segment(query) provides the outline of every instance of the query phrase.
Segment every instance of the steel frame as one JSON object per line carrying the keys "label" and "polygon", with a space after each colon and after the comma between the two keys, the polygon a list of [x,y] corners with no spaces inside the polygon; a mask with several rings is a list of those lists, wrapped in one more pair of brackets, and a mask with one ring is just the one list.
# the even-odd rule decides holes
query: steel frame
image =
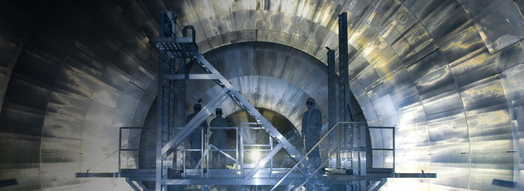
{"label": "steel frame", "polygon": [[230,82],[226,79],[199,53],[194,42],[194,35],[191,39],[186,37],[179,38],[175,37],[176,29],[175,16],[170,12],[160,14],[160,37],[152,40],[159,50],[159,61],[158,88],[159,92],[157,96],[158,111],[157,140],[155,190],[161,191],[163,186],[162,181],[167,175],[164,161],[169,154],[189,136],[206,117],[224,101],[225,96],[218,96],[217,100],[211,102],[207,105],[173,137],[169,136],[164,136],[165,132],[171,132],[173,121],[171,118],[173,109],[173,87],[172,80],[165,78],[166,74],[174,74],[173,64],[169,60],[175,58],[194,58],[198,63],[207,73],[212,74],[214,80],[218,85],[222,86],[224,91],[238,106],[247,111],[266,132],[278,142],[277,146],[264,157],[243,179],[251,179],[282,147],[291,157],[291,158],[301,164],[302,171],[311,170],[309,162],[305,160],[299,160],[302,156],[287,139],[248,102]]}
{"label": "steel frame", "polygon": [[[156,169],[122,169],[120,165],[120,158],[121,152],[132,151],[141,151],[141,149],[122,148],[122,129],[141,129],[134,127],[121,127],[120,132],[119,168],[117,173],[76,173],[76,177],[124,177],[134,190],[147,190],[141,181],[150,181],[155,183],[154,191],[164,191],[169,190],[168,185],[273,185],[272,190],[276,189],[279,185],[295,185],[297,190],[306,185],[317,190],[323,190],[334,184],[350,185],[350,190],[377,190],[390,178],[436,178],[436,173],[395,173],[393,160],[393,169],[380,169],[366,168],[366,153],[375,150],[390,150],[395,153],[393,137],[393,148],[372,148],[366,141],[368,129],[373,128],[391,129],[394,137],[395,127],[367,127],[366,123],[360,122],[333,122],[347,120],[350,116],[347,100],[348,91],[347,86],[347,29],[347,17],[345,13],[339,15],[340,33],[340,61],[339,65],[340,79],[336,80],[334,60],[334,51],[328,50],[329,74],[329,97],[336,97],[337,91],[333,90],[339,82],[338,99],[330,99],[330,115],[329,122],[331,126],[328,131],[304,156],[268,121],[251,105],[229,81],[225,78],[199,53],[195,41],[195,32],[192,26],[184,27],[183,37],[176,37],[176,16],[169,12],[160,13],[159,23],[160,29],[160,36],[151,40],[159,50],[158,85],[158,92],[157,99],[158,113],[157,120]],[[243,160],[245,151],[242,136],[243,126],[237,130],[236,157],[231,156],[225,152],[233,150],[218,149],[204,140],[202,161],[206,157],[209,162],[209,152],[217,150],[240,164],[236,169],[209,169],[209,165],[205,165],[206,170],[202,169],[185,169],[185,164],[181,172],[173,171],[170,157],[175,150],[183,153],[194,150],[177,148],[208,116],[228,98],[232,99],[236,104],[255,119],[256,123],[248,125],[256,125],[270,135],[268,153],[256,164],[250,168],[245,168]],[[189,79],[204,80],[212,80],[223,88],[217,96],[207,104],[184,127],[175,127],[175,108],[181,106],[185,95],[175,98],[175,82]],[[330,168],[326,168],[322,176],[319,172],[322,167],[314,169],[305,158],[328,137],[330,137],[329,158],[323,161],[321,167],[328,162]],[[293,168],[273,168],[271,161],[274,156],[280,149],[284,149],[296,163]],[[194,59],[206,72],[205,74],[184,74],[186,58]],[[179,93],[185,94],[185,83],[179,82]],[[179,70],[175,72],[176,66],[176,59],[181,59],[178,66]],[[188,37],[187,29],[192,30],[192,36]],[[184,111],[178,108],[177,111],[179,115]],[[263,167],[270,161],[270,168]],[[339,110],[340,120],[335,114]],[[202,186],[202,190],[206,190],[208,186]],[[178,124],[183,119],[179,117]],[[278,143],[273,146],[273,140]]]}

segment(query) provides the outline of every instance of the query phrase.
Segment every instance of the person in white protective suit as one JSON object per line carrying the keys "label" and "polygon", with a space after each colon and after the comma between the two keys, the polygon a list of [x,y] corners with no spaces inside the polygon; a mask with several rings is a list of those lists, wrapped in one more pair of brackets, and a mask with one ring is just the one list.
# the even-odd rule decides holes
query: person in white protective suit
{"label": "person in white protective suit", "polygon": [[[204,120],[195,131],[192,132],[188,138],[188,140],[190,144],[191,149],[201,149],[202,147],[202,140],[205,140],[205,136],[207,132],[208,125],[206,120]],[[193,168],[197,168],[196,166],[199,161],[201,158],[201,151],[192,151],[190,154],[190,159],[191,167]],[[201,105],[196,103],[193,107],[194,111],[194,113],[189,115],[186,120],[186,123],[190,122],[201,109]],[[204,135],[204,137],[201,136]]]}
{"label": "person in white protective suit", "polygon": [[[305,144],[306,154],[319,140],[319,136],[321,129],[322,123],[322,119],[321,112],[317,109],[314,108],[315,102],[314,98],[308,98],[306,102],[308,110],[304,113],[302,121],[302,139]],[[308,161],[317,169],[320,165],[320,158],[319,147],[316,147],[308,156]]]}
{"label": "person in white protective suit", "polygon": [[[219,149],[224,149],[226,148],[227,138],[227,130],[225,129],[211,129],[212,133],[210,143]],[[230,127],[229,123],[226,119],[222,117],[222,109],[217,107],[216,112],[216,117],[211,121],[210,126],[213,127]],[[226,164],[226,158],[222,153],[221,155],[218,151],[214,151],[216,152],[213,152],[212,163],[212,167],[215,168],[224,168]]]}

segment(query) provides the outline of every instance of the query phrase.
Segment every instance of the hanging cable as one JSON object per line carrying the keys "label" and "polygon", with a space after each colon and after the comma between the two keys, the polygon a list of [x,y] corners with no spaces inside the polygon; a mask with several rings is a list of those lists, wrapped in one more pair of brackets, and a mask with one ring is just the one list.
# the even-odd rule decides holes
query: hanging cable
{"label": "hanging cable", "polygon": [[[126,146],[133,141],[142,135],[144,133],[142,133],[138,135],[129,141],[124,145],[123,145],[118,149],[117,149],[113,152],[110,154],[105,158],[100,161],[86,170],[86,173],[88,173],[90,169],[94,168],[96,166],[110,157],[121,149]],[[146,131],[150,129],[154,129],[151,127],[147,127],[149,128],[144,128],[145,130],[143,131]],[[157,126],[155,125],[157,124],[153,125],[153,127]]]}

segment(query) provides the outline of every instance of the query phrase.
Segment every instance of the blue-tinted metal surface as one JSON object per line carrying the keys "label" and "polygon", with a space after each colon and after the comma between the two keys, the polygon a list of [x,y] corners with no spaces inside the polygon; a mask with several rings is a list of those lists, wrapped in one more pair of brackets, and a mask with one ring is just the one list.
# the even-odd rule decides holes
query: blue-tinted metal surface
{"label": "blue-tinted metal surface", "polygon": [[[156,94],[156,68],[157,54],[146,37],[156,36],[158,29],[156,22],[158,11],[173,10],[180,18],[179,28],[191,23],[197,29],[197,43],[206,56],[216,54],[218,63],[230,56],[214,51],[229,45],[231,54],[237,56],[234,64],[222,64],[227,78],[241,85],[240,89],[256,92],[255,88],[272,89],[266,83],[277,84],[269,96],[258,97],[257,104],[276,109],[299,127],[300,115],[305,109],[299,104],[310,95],[318,99],[320,107],[327,107],[327,92],[320,83],[312,83],[308,80],[316,77],[319,67],[305,57],[311,56],[321,62],[326,62],[325,45],[338,52],[336,15],[348,11],[349,55],[349,84],[370,126],[393,122],[397,115],[397,164],[399,172],[439,172],[438,179],[389,180],[381,189],[452,190],[522,190],[522,185],[511,188],[493,181],[524,182],[521,170],[522,152],[521,136],[523,107],[522,40],[522,1],[383,0],[255,1],[246,0],[230,1],[109,1],[99,0],[87,3],[2,0],[0,5],[0,96],[3,105],[0,114],[1,157],[0,180],[16,178],[20,184],[5,188],[11,190],[53,189],[58,190],[94,190],[101,185],[117,191],[119,185],[128,185],[123,181],[87,180],[81,182],[70,175],[78,170],[84,171],[108,156],[115,149],[114,133],[120,124],[142,125]],[[212,96],[213,86],[197,84],[201,89],[193,94],[188,89],[188,102]],[[95,170],[108,171],[117,168],[114,159],[110,157],[98,165]],[[239,42],[254,42],[248,52]],[[388,92],[372,98],[366,94],[370,92]],[[130,85],[135,84],[145,90],[143,94]],[[250,81],[252,74],[266,77]],[[380,111],[382,103],[391,109]],[[109,132],[97,140],[91,137]],[[438,132],[452,132],[458,135],[446,135]],[[274,46],[270,43],[283,44],[285,48]],[[255,55],[256,61],[244,63]],[[100,113],[114,112],[97,118]],[[53,160],[62,161],[58,163],[44,162]]]}

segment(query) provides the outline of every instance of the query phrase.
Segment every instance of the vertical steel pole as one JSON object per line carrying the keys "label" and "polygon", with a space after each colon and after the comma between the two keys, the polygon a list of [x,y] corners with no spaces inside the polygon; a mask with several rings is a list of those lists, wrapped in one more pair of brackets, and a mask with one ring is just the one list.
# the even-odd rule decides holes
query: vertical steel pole
{"label": "vertical steel pole", "polygon": [[[186,95],[186,82],[184,78],[183,80],[179,80],[177,81],[178,85],[177,98],[177,106],[176,104],[177,110],[177,114],[178,116],[177,121],[178,121],[176,126],[182,127],[186,123],[185,120],[185,107],[184,107]],[[178,74],[185,74],[186,72],[186,58],[182,58],[177,60],[179,61],[178,65]]]}
{"label": "vertical steel pole", "polygon": [[[270,170],[269,177],[270,179],[273,171],[273,158],[271,158],[270,161]],[[274,149],[273,140],[271,136],[269,136],[270,150],[273,150]]]}
{"label": "vertical steel pole", "polygon": [[347,92],[348,78],[348,45],[347,22],[347,13],[344,12],[339,15],[338,14],[339,20],[339,68],[340,82],[339,86],[340,86],[339,100],[340,118],[343,122],[348,120],[347,100],[346,94]]}
{"label": "vertical steel pole", "polygon": [[[335,52],[336,51],[328,49],[327,55],[328,59],[328,105],[329,113],[328,115],[329,125],[327,126],[332,127],[338,121],[337,117],[338,113],[337,107],[338,103],[337,98],[337,90],[336,88],[338,81],[336,73]],[[330,141],[329,139],[330,149],[330,153],[340,146],[340,140],[338,140],[340,132],[334,131],[330,135]],[[335,161],[334,167],[330,161],[330,167],[335,168],[340,168],[340,152],[336,152]],[[340,128],[337,129],[340,131]]]}
{"label": "vertical steel pole", "polygon": [[393,139],[392,137],[393,141],[392,139],[393,144],[392,142],[393,146],[392,144],[393,149],[392,147],[393,153],[393,164],[392,169],[393,167],[392,174],[396,173],[395,172],[396,154],[395,146],[396,148],[395,143],[395,129],[396,131],[395,127],[393,127],[392,131],[392,135]]}
{"label": "vertical steel pole", "polygon": [[[158,67],[158,80],[157,84],[158,88],[157,93],[157,129],[156,152],[155,187],[155,191],[161,191],[162,163],[162,140],[163,118],[163,99],[164,91],[163,93],[164,85],[164,63],[165,51],[163,48],[159,48]],[[165,28],[166,20],[166,13],[162,12],[159,16],[159,37],[164,37],[170,32],[166,32],[166,26]]]}
{"label": "vertical steel pole", "polygon": [[[236,144],[235,142],[236,148],[236,158],[235,158],[238,162],[239,158],[239,143],[240,145],[239,140],[239,135],[240,137],[239,132],[239,127],[237,127],[236,132]],[[238,170],[237,168],[236,170]]]}
{"label": "vertical steel pole", "polygon": [[[347,98],[346,97],[348,78],[348,45],[347,22],[347,14],[348,13],[344,12],[339,15],[338,14],[339,34],[339,77],[340,75],[339,82],[339,111],[340,111],[339,115],[340,121],[347,121],[348,119],[347,103],[346,102]],[[346,131],[349,130],[345,127],[349,126],[342,124],[340,127],[340,133],[339,133],[341,137],[339,143],[343,143],[344,146],[346,146],[348,137]],[[340,153],[341,152],[345,152],[348,154],[346,149],[341,149]]]}
{"label": "vertical steel pole", "polygon": [[120,127],[119,130],[119,139],[118,154],[118,177],[121,177],[121,155],[122,143],[121,145],[122,137],[122,127]]}
{"label": "vertical steel pole", "polygon": [[243,140],[244,132],[244,123],[241,123],[240,130],[240,153],[239,151],[240,156],[239,163],[240,161],[241,178],[244,178],[244,142],[243,144],[244,138]]}
{"label": "vertical steel pole", "polygon": [[162,130],[164,125],[163,122],[163,91],[164,73],[163,69],[164,65],[164,56],[165,50],[161,49],[159,51],[159,55],[158,78],[158,82],[157,105],[157,125],[156,156],[156,166],[155,189],[157,191],[161,191],[162,164],[162,150],[161,150],[163,146],[162,141]]}

